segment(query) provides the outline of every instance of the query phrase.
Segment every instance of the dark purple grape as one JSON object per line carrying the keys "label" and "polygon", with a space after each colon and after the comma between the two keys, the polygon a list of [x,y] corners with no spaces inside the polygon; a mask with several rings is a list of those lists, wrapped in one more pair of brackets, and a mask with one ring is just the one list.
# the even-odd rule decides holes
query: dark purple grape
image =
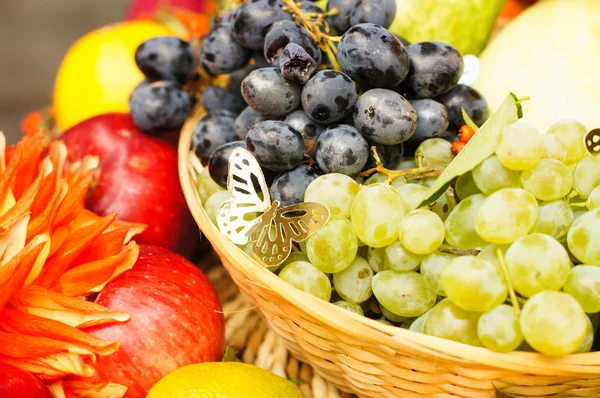
{"label": "dark purple grape", "polygon": [[457,140],[458,140],[458,134],[449,130],[445,131],[440,137],[446,140],[451,143],[452,143]]}
{"label": "dark purple grape", "polygon": [[237,136],[241,139],[245,139],[247,135],[249,129],[255,124],[262,121],[268,120],[268,117],[258,112],[248,105],[238,116],[235,121],[236,131]]}
{"label": "dark purple grape", "polygon": [[324,130],[317,140],[316,149],[316,161],[322,171],[326,173],[339,173],[351,176],[356,176],[363,168],[368,160],[369,152],[369,145],[362,135],[353,126],[343,125],[335,125]]}
{"label": "dark purple grape", "polygon": [[212,31],[221,26],[226,26],[230,28],[231,28],[233,18],[234,10],[229,10],[228,12],[222,13],[217,14],[214,19],[209,30]]}
{"label": "dark purple grape", "polygon": [[356,88],[352,80],[344,73],[334,70],[323,70],[316,73],[306,84],[302,90],[302,106],[305,112],[310,118],[319,123],[326,125],[336,122],[340,120],[350,113],[357,100],[357,95]]}
{"label": "dark purple grape", "polygon": [[266,61],[272,64],[280,57],[284,49],[290,42],[300,46],[314,59],[319,63],[321,59],[321,51],[317,44],[313,39],[309,31],[303,27],[292,21],[285,20],[274,23],[270,28],[265,37],[264,46],[264,57]]}
{"label": "dark purple grape", "polygon": [[410,69],[408,74],[402,84],[399,88],[399,92],[409,98],[433,98],[443,94],[450,90],[456,85],[463,73],[464,69],[464,64],[460,52],[449,44],[437,42],[422,42],[410,45],[406,49],[410,62]]}
{"label": "dark purple grape", "polygon": [[305,153],[314,156],[316,149],[316,140],[325,128],[315,122],[302,110],[298,110],[289,114],[283,121],[299,131],[303,137],[305,149]]}
{"label": "dark purple grape", "polygon": [[300,9],[305,13],[311,13],[320,14],[325,13],[323,9],[317,5],[309,1],[302,1],[300,4]]}
{"label": "dark purple grape", "polygon": [[247,64],[241,68],[234,71],[228,75],[227,89],[232,92],[236,92],[241,93],[241,85],[243,80],[248,74],[254,70],[259,69],[256,65],[252,64]]}
{"label": "dark purple grape", "polygon": [[264,58],[263,51],[261,50],[256,50],[252,52],[251,61],[249,61],[255,65],[257,69],[262,68],[269,67],[273,66]]}
{"label": "dark purple grape", "polygon": [[150,85],[152,82],[146,79],[145,79],[137,85],[131,93],[129,97],[129,105],[131,108],[131,103],[134,96],[137,95],[138,92],[142,90],[146,87]]}
{"label": "dark purple grape", "polygon": [[202,104],[207,111],[219,109],[224,109],[239,114],[246,106],[243,98],[239,92],[233,92],[217,86],[210,86],[202,93]]}
{"label": "dark purple grape", "polygon": [[337,47],[337,59],[343,71],[365,88],[379,87],[388,88],[394,87],[404,80],[409,70],[409,61],[406,51],[400,41],[383,27],[369,23],[352,26],[343,36]]}
{"label": "dark purple grape", "polygon": [[456,131],[466,123],[462,115],[461,108],[464,108],[467,114],[477,126],[481,126],[488,118],[488,105],[486,99],[477,91],[471,87],[462,84],[458,84],[450,91],[437,99],[448,109],[448,117],[450,124],[450,129]]}
{"label": "dark purple grape", "polygon": [[398,38],[405,48],[412,44],[411,43],[411,42],[406,39],[398,34],[394,33],[392,34],[397,38]]}
{"label": "dark purple grape", "polygon": [[283,116],[297,109],[300,105],[300,90],[296,84],[285,79],[281,74],[277,68],[262,68],[250,72],[242,82],[241,91],[246,103],[257,111],[266,115],[273,116]]}
{"label": "dark purple grape", "polygon": [[232,39],[230,28],[227,26],[221,26],[209,33],[204,41],[202,51],[200,55],[200,63],[205,70],[214,75],[225,74],[230,73],[244,66],[248,62],[251,52]]}
{"label": "dark purple grape", "polygon": [[448,113],[444,105],[432,99],[418,99],[409,101],[416,113],[417,117],[417,126],[413,136],[408,140],[412,143],[420,143],[427,139],[431,138],[440,137],[447,129],[449,124],[448,117]]}
{"label": "dark purple grape", "polygon": [[371,142],[387,145],[395,145],[408,140],[413,134],[416,128],[417,117],[415,111],[408,101],[399,94],[391,90],[383,89],[373,89],[364,93],[357,102],[354,111],[354,124],[360,133]]}
{"label": "dark purple grape", "polygon": [[287,20],[292,20],[291,15],[283,10],[283,4],[281,0],[251,0],[253,1],[243,3],[235,12],[233,16],[233,24],[232,35],[237,42],[247,48],[254,49],[262,49],[264,44],[265,36],[271,25],[278,21]]}
{"label": "dark purple grape", "polygon": [[271,200],[276,200],[283,206],[287,206],[303,202],[305,192],[309,184],[319,176],[310,166],[301,164],[294,169],[282,173],[277,176],[273,182],[270,189]]}
{"label": "dark purple grape", "polygon": [[233,141],[219,146],[211,155],[208,161],[208,166],[209,174],[213,181],[225,188],[227,188],[227,184],[229,167],[229,160],[234,149],[239,148],[245,148],[245,141]]}
{"label": "dark purple grape", "polygon": [[367,162],[362,170],[367,170],[376,167],[376,161],[374,157],[373,152],[371,147],[374,146],[376,147],[377,153],[385,168],[392,169],[394,165],[398,163],[402,157],[404,153],[404,144],[390,145],[374,144],[369,146],[369,156]]}
{"label": "dark purple grape", "polygon": [[264,121],[256,124],[249,130],[246,139],[246,145],[248,149],[254,156],[259,164],[264,168],[275,171],[285,171],[293,169],[302,161],[304,153],[304,143],[301,134],[295,129],[286,123],[279,121]]}
{"label": "dark purple grape", "polygon": [[189,114],[191,112],[192,102],[187,92],[180,88],[178,84],[168,81],[159,81],[137,89],[131,97],[130,106],[130,112],[135,125],[144,132],[153,133],[164,131],[173,131],[180,130]]}
{"label": "dark purple grape", "polygon": [[350,25],[352,26],[364,23],[371,23],[388,29],[394,20],[396,13],[396,0],[358,0],[350,16]]}
{"label": "dark purple grape", "polygon": [[193,143],[196,148],[196,152],[200,157],[207,158],[219,147],[224,144],[237,140],[235,121],[235,114],[226,110],[219,109],[208,112],[196,125],[193,132]]}
{"label": "dark purple grape", "polygon": [[352,12],[356,6],[358,0],[329,0],[327,6],[327,11],[330,11],[336,8],[339,10],[336,15],[328,16],[326,20],[330,26],[334,28],[339,34],[342,34],[348,30],[352,25],[350,22],[350,16]]}
{"label": "dark purple grape", "polygon": [[135,56],[135,61],[138,67],[147,78],[148,80],[153,81],[165,80],[174,81],[184,85],[191,77],[196,65],[195,60],[195,54],[193,49],[188,42],[174,36],[160,36],[146,40],[136,49]]}
{"label": "dark purple grape", "polygon": [[317,69],[319,64],[305,51],[303,47],[293,43],[289,43],[285,48],[282,54],[279,58],[279,66],[280,72],[286,79],[304,84],[307,82]]}

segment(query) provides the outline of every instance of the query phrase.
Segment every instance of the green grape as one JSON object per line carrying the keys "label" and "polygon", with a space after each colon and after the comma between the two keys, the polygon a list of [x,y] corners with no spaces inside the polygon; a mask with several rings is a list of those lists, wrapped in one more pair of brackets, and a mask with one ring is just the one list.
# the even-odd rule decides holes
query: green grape
{"label": "green grape", "polygon": [[368,252],[367,259],[372,269],[377,273],[386,270],[386,247],[378,248],[369,247]]}
{"label": "green grape", "polygon": [[380,173],[374,173],[365,181],[363,185],[370,185],[376,183],[384,183],[387,179],[387,175]]}
{"label": "green grape", "polygon": [[395,241],[390,245],[385,248],[385,269],[393,270],[403,272],[413,271],[418,268],[422,260],[423,256],[415,254],[405,249],[399,241]]}
{"label": "green grape", "polygon": [[507,352],[514,351],[522,344],[524,339],[520,329],[519,318],[516,313],[514,308],[510,305],[502,304],[482,314],[478,322],[478,337],[486,348],[498,352]]}
{"label": "green grape", "polygon": [[310,262],[306,254],[300,251],[292,251],[286,260],[281,264],[281,268],[293,262],[300,261]]}
{"label": "green grape", "polygon": [[376,319],[376,321],[385,325],[394,326],[393,324],[386,319],[384,318],[379,318],[381,319]]}
{"label": "green grape", "polygon": [[479,190],[485,194],[488,195],[502,188],[518,188],[521,184],[519,172],[505,168],[499,160],[497,156],[491,156],[475,167],[472,171],[472,177]]}
{"label": "green grape", "polygon": [[217,226],[217,215],[219,210],[223,204],[227,201],[231,199],[231,194],[225,190],[221,190],[223,191],[218,191],[211,195],[206,202],[204,207],[210,220]]}
{"label": "green grape", "polygon": [[361,241],[371,247],[383,247],[389,245],[398,238],[398,231],[400,222],[406,213],[406,205],[397,190],[390,186],[385,184],[373,184],[363,188],[356,196],[352,203],[351,212],[352,223],[355,231]]}
{"label": "green grape", "polygon": [[586,202],[586,207],[590,210],[598,208],[600,208],[600,186],[597,186],[590,194]]}
{"label": "green grape", "polygon": [[447,219],[452,210],[449,198],[446,192],[440,196],[436,201],[433,206],[431,210],[435,213],[444,221]]}
{"label": "green grape", "polygon": [[560,239],[566,235],[573,222],[574,218],[573,211],[567,202],[563,200],[558,200],[539,204],[539,211],[535,226],[531,232],[542,233],[553,237],[556,239]]}
{"label": "green grape", "polygon": [[568,246],[571,253],[581,262],[587,264],[596,264],[600,265],[600,246],[599,242],[600,236],[600,208],[589,211],[580,216],[573,224],[567,235]]}
{"label": "green grape", "polygon": [[354,303],[350,303],[346,301],[342,300],[341,301],[337,301],[333,303],[335,305],[344,309],[362,316],[364,315],[364,313],[360,305]]}
{"label": "green grape", "polygon": [[372,287],[374,295],[381,305],[391,312],[399,316],[406,317],[415,317],[420,315],[432,308],[435,303],[437,296],[427,288],[421,275],[415,272],[399,272],[390,270],[386,270],[375,275],[372,281]]}
{"label": "green grape", "polygon": [[458,248],[466,248],[473,249],[485,246],[486,242],[477,234],[476,227],[476,218],[480,208],[483,204],[486,198],[483,194],[475,194],[469,196],[461,201],[451,212],[445,222],[445,240],[452,246]]}
{"label": "green grape", "polygon": [[525,339],[530,346],[540,353],[551,356],[561,356],[573,353],[579,348],[585,337],[587,326],[586,316],[578,302],[571,296],[564,292],[550,291],[543,291],[529,298],[523,307],[520,317],[521,330]]}
{"label": "green grape", "polygon": [[586,313],[595,313],[600,312],[600,266],[590,265],[579,265],[572,268],[564,285],[563,290],[575,298]]}
{"label": "green grape", "polygon": [[576,188],[579,192],[580,198],[587,199],[593,190],[600,185],[600,162],[587,153],[577,164],[573,173],[573,188]]}
{"label": "green grape", "polygon": [[451,148],[451,143],[441,138],[433,138],[423,141],[417,148],[415,154],[415,161],[418,166],[420,158],[421,162],[421,166],[434,166],[443,168],[447,167],[454,158]]}
{"label": "green grape", "polygon": [[581,344],[575,352],[576,353],[586,353],[591,351],[593,345],[595,332],[591,321],[589,317],[585,317],[587,318],[586,327],[586,331],[585,336]]}
{"label": "green grape", "polygon": [[481,313],[468,311],[464,310],[457,306],[450,299],[444,299],[436,304],[430,312],[425,324],[424,330],[425,334],[455,341],[475,346],[481,346],[482,344],[478,337],[477,330],[478,321]]}
{"label": "green grape", "polygon": [[403,177],[395,177],[391,182],[391,186],[395,188],[395,189],[399,191],[399,188],[407,184]]}
{"label": "green grape", "polygon": [[409,157],[411,158],[402,158],[394,165],[392,169],[397,170],[403,170],[416,168],[417,166],[413,157]]}
{"label": "green grape", "polygon": [[481,193],[480,189],[476,185],[472,175],[472,171],[470,171],[462,175],[457,178],[455,184],[455,190],[456,194],[461,201],[472,195]]}
{"label": "green grape", "polygon": [[399,239],[405,249],[413,253],[423,255],[429,254],[437,250],[444,241],[445,233],[444,223],[439,216],[430,210],[418,209],[407,214],[400,222],[399,235]]}
{"label": "green grape", "polygon": [[333,284],[338,294],[346,301],[353,303],[361,303],[367,300],[371,297],[372,293],[371,283],[374,275],[374,273],[369,264],[363,257],[356,257],[350,266],[340,272],[333,274]]}
{"label": "green grape", "polygon": [[530,232],[533,228],[536,222],[538,214],[538,204],[534,196],[529,192],[519,188],[506,188],[498,191],[487,197],[479,209],[476,219],[476,229],[477,233],[481,238],[490,243],[505,244],[509,244]]}
{"label": "green grape", "polygon": [[530,297],[544,290],[560,290],[566,281],[572,264],[565,248],[555,239],[547,235],[534,233],[521,238],[514,242],[506,252],[505,259],[510,279],[515,290],[524,297]]}
{"label": "green grape", "polygon": [[417,208],[417,207],[425,198],[428,191],[428,188],[418,184],[411,183],[400,185],[394,185],[394,182],[399,179],[397,178],[392,181],[392,185],[397,191],[401,196],[403,200],[407,206],[407,211],[411,211]]}
{"label": "green grape", "polygon": [[537,165],[530,169],[524,171],[521,175],[521,182],[524,189],[532,193],[537,199],[548,201],[559,199],[567,195],[571,190],[573,183],[573,177],[568,167],[556,160],[552,159],[542,159]]}
{"label": "green grape", "polygon": [[424,187],[429,188],[434,185],[437,180],[438,179],[433,177],[431,178],[421,178],[413,180],[412,179],[412,183],[413,183],[424,186]]}
{"label": "green grape", "polygon": [[440,276],[442,268],[453,260],[456,256],[452,254],[439,252],[434,252],[424,257],[421,263],[420,272],[423,277],[428,288],[439,296],[447,296],[442,286]]}
{"label": "green grape", "polygon": [[543,159],[554,159],[563,162],[567,159],[567,149],[565,145],[559,140],[557,136],[548,134],[542,134],[543,141],[544,147],[544,152]]}
{"label": "green grape", "polygon": [[586,127],[580,123],[574,120],[565,119],[558,122],[551,126],[547,132],[550,135],[556,136],[561,143],[566,147],[566,157],[564,162],[567,166],[575,163],[581,159],[586,153],[583,138],[587,131]]}
{"label": "green grape", "polygon": [[488,311],[504,302],[508,294],[508,289],[501,274],[495,265],[481,258],[474,256],[461,256],[452,260],[441,270],[440,279],[443,289],[446,293],[448,298],[455,304],[461,308],[468,311],[481,312]]}
{"label": "green grape", "polygon": [[296,261],[284,267],[279,274],[279,277],[294,287],[307,293],[329,302],[331,295],[331,284],[327,275],[319,270],[308,262],[302,261]]}
{"label": "green grape", "polygon": [[304,199],[305,202],[318,202],[324,205],[329,209],[332,216],[338,216],[344,218],[349,218],[351,206],[354,199],[360,190],[360,185],[350,177],[342,174],[332,173],[320,176],[310,183],[305,192]]}
{"label": "green grape", "polygon": [[210,196],[219,191],[226,190],[216,183],[210,176],[208,171],[208,167],[204,167],[198,177],[197,183],[196,185],[198,193],[202,203],[206,203],[206,202]]}
{"label": "green grape", "polygon": [[402,317],[395,314],[388,310],[384,307],[381,304],[379,307],[383,316],[390,321],[396,323],[401,323],[406,321],[406,317]]}
{"label": "green grape", "polygon": [[520,120],[505,127],[500,134],[496,151],[496,155],[504,167],[513,170],[519,171],[528,169],[536,165],[542,158],[544,151],[543,138],[536,128],[521,120]]}
{"label": "green grape", "polygon": [[598,330],[600,326],[600,313],[593,313],[591,314],[587,314],[589,319],[590,319],[593,329],[593,333],[595,334]]}
{"label": "green grape", "polygon": [[306,253],[310,261],[315,267],[323,272],[330,273],[334,273],[342,271],[351,265],[357,255],[358,247],[358,240],[350,221],[346,219],[330,219],[329,222],[306,240]]}
{"label": "green grape", "polygon": [[425,326],[430,314],[432,310],[431,309],[426,312],[414,320],[410,325],[408,329],[411,331],[424,334],[425,332]]}

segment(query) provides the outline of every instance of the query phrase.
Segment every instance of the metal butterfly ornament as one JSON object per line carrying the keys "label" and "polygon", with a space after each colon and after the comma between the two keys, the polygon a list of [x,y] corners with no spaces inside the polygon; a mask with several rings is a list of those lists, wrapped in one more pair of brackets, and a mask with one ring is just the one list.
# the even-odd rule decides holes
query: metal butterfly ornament
{"label": "metal butterfly ornament", "polygon": [[598,160],[600,160],[600,128],[596,128],[588,132],[584,137],[584,144],[586,149],[588,153]]}
{"label": "metal butterfly ornament", "polygon": [[253,242],[252,252],[254,257],[265,266],[277,266],[284,262],[291,253],[292,242],[302,242],[313,234],[328,222],[330,214],[326,206],[315,202],[307,202],[281,207],[278,201],[271,202],[268,188],[262,171],[258,163],[251,153],[242,148],[236,148],[232,152],[229,162],[229,170],[227,187],[232,197],[229,201],[225,202],[217,213],[217,224],[220,231],[235,244],[242,245]]}

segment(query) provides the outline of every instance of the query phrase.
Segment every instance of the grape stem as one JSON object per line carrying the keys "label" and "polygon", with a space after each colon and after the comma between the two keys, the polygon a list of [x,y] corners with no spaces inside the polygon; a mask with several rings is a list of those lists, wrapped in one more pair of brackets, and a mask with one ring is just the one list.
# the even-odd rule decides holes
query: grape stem
{"label": "grape stem", "polygon": [[510,298],[517,317],[519,317],[521,309],[520,308],[519,302],[512,284],[508,271],[507,266],[504,259],[502,251],[500,248],[497,248],[496,253],[500,263],[508,285]]}
{"label": "grape stem", "polygon": [[372,146],[371,149],[376,162],[376,167],[372,168],[360,173],[360,177],[367,177],[376,172],[378,172],[387,176],[385,183],[390,184],[392,180],[399,177],[403,177],[405,181],[422,179],[433,178],[438,178],[441,174],[441,170],[435,167],[420,167],[411,169],[399,170],[390,170],[385,168],[378,154],[375,146]]}
{"label": "grape stem", "polygon": [[[339,9],[335,8],[325,13],[306,13],[298,6],[302,3],[297,3],[293,0],[281,0],[285,6],[284,10],[290,13],[297,22],[310,32],[314,40],[325,53],[334,69],[341,71],[341,68],[337,60],[337,49],[333,42],[339,42],[342,37],[333,36],[329,35],[329,26],[325,20],[325,16],[337,15]],[[321,29],[321,25],[325,25],[325,34]]]}
{"label": "grape stem", "polygon": [[465,256],[470,255],[475,256],[479,254],[481,250],[475,249],[465,249],[453,248],[439,247],[437,251],[442,253],[446,253],[455,255],[460,256]]}

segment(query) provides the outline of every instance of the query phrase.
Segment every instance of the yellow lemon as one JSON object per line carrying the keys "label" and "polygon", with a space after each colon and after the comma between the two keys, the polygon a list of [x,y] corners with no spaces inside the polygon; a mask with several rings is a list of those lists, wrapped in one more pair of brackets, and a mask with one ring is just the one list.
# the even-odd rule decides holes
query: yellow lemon
{"label": "yellow lemon", "polygon": [[189,365],[178,369],[164,376],[149,392],[146,398],[264,398],[270,397],[285,398],[303,398],[303,395],[295,384],[264,369],[248,364],[232,362],[214,362]]}
{"label": "yellow lemon", "polygon": [[62,61],[55,82],[53,104],[54,117],[58,127],[63,131],[86,119],[103,113],[120,112],[128,112],[128,101],[131,91],[145,78],[135,64],[134,55],[137,47],[146,40],[156,36],[175,35],[174,31],[163,25],[149,20],[140,20],[112,24],[93,31],[80,38],[70,49]]}

